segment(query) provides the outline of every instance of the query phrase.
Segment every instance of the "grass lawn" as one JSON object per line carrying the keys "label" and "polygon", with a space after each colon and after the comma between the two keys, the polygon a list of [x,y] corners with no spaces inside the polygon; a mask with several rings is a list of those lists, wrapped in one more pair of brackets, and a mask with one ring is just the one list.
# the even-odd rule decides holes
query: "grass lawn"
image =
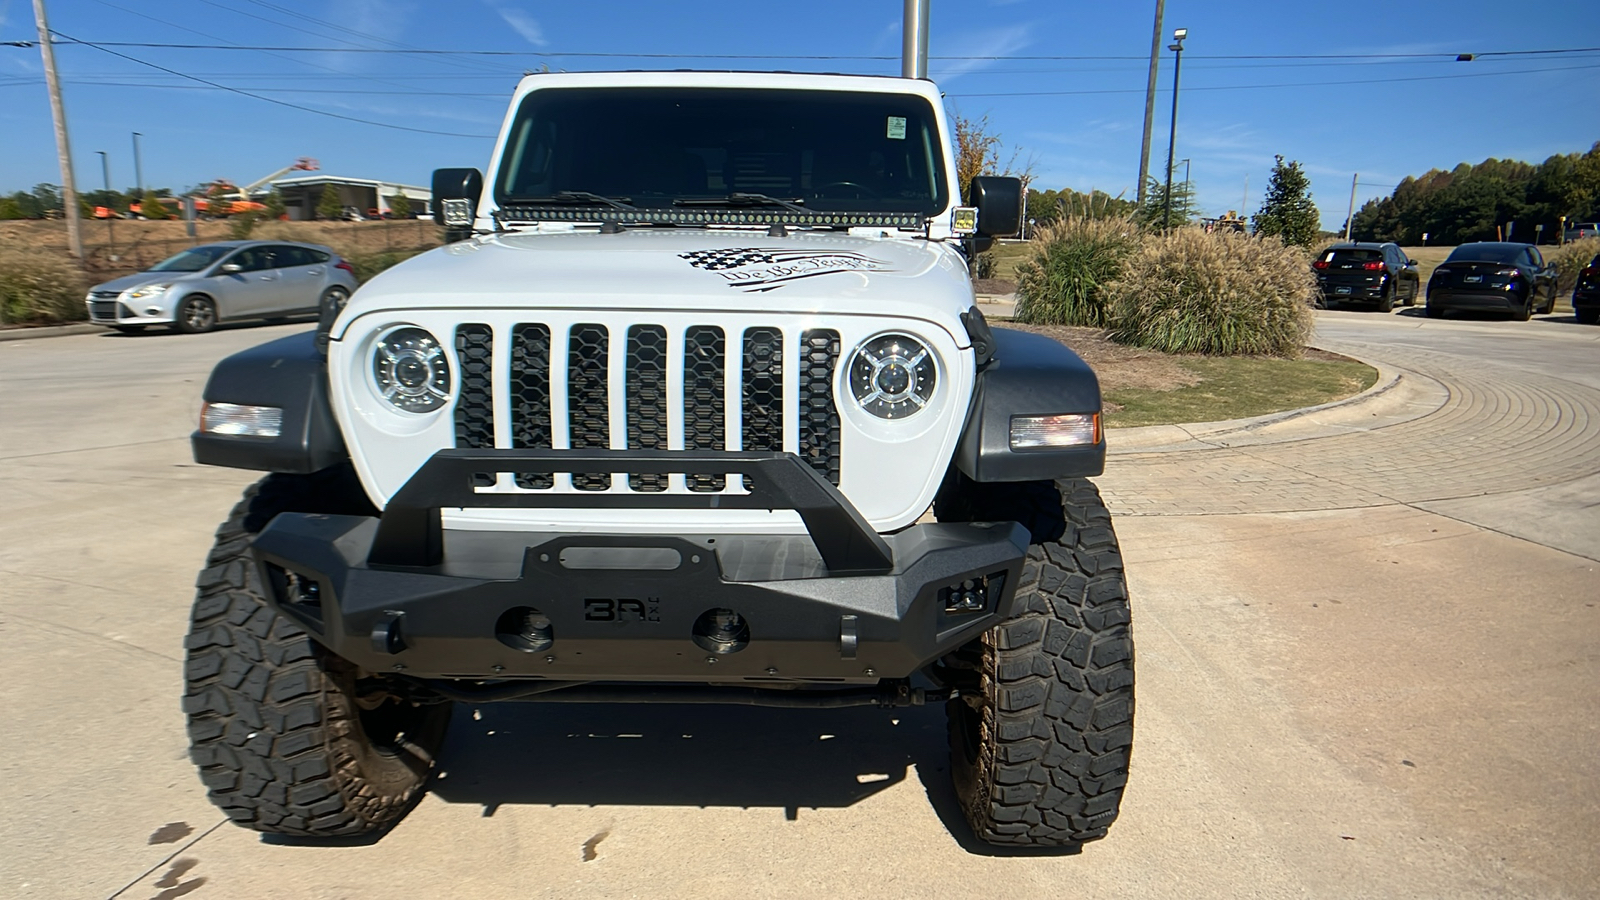
{"label": "grass lawn", "polygon": [[1247,357],[1212,357],[1166,354],[1111,342],[1101,329],[1063,326],[1034,326],[998,321],[993,325],[1036,332],[1059,340],[1077,352],[1096,371],[1105,398],[1105,426],[1114,427],[1218,421],[1250,417],[1318,405],[1354,395],[1376,383],[1377,371],[1371,367],[1340,355],[1309,349],[1303,358],[1294,360]]}
{"label": "grass lawn", "polygon": [[1125,388],[1106,391],[1106,427],[1121,427],[1215,421],[1249,417],[1322,404],[1358,393],[1374,384],[1378,374],[1371,366],[1349,359],[1299,359],[1181,357],[1177,364],[1197,377],[1197,383],[1168,390]]}

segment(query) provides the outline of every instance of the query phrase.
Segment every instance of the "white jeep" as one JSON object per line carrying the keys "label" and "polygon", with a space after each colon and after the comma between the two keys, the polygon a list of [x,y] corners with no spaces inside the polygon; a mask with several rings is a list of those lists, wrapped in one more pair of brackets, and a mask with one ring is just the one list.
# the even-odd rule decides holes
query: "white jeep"
{"label": "white jeep", "polygon": [[977,837],[999,844],[1069,846],[1103,836],[1118,810],[1131,750],[1133,699],[1129,608],[1116,537],[1093,484],[1105,461],[1098,382],[1083,362],[1055,341],[1017,330],[990,330],[974,301],[968,258],[1017,226],[1022,196],[1016,179],[976,178],[961,206],[948,120],[935,85],[922,80],[790,74],[610,73],[528,75],[514,94],[489,170],[438,170],[433,203],[451,242],[378,275],[310,331],[226,358],[211,376],[193,453],[203,463],[267,470],[223,525],[200,581],[188,648],[186,700],[193,757],[214,801],[243,827],[314,838],[374,831],[395,824],[425,785],[455,701],[722,703],[795,708],[946,704],[956,791]]}

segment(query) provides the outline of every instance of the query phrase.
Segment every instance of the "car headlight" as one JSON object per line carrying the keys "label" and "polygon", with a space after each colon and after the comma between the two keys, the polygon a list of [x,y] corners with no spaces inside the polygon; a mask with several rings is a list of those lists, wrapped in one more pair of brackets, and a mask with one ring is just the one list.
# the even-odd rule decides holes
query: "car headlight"
{"label": "car headlight", "polygon": [[129,292],[127,296],[131,299],[139,299],[157,296],[165,292],[171,287],[171,283],[159,283],[157,284],[149,284],[141,286]]}
{"label": "car headlight", "polygon": [[862,409],[880,418],[891,419],[909,417],[924,408],[933,394],[936,384],[936,366],[930,349],[914,338],[903,334],[885,334],[872,339],[857,349],[850,365],[849,381],[853,396]]}
{"label": "car headlight", "polygon": [[429,412],[440,408],[447,402],[451,388],[451,373],[448,359],[436,337],[424,329],[412,326],[401,326],[383,335],[374,345],[371,370],[374,384],[381,397],[400,410],[416,413]]}

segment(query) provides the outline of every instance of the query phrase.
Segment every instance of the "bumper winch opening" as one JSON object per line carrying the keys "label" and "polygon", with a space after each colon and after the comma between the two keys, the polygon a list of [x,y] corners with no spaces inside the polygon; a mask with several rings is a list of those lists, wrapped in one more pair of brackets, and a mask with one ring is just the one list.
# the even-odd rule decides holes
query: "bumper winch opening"
{"label": "bumper winch opening", "polygon": [[515,607],[502,614],[495,624],[495,636],[502,644],[513,649],[528,653],[543,652],[554,645],[554,630],[550,618],[537,609],[530,607]]}

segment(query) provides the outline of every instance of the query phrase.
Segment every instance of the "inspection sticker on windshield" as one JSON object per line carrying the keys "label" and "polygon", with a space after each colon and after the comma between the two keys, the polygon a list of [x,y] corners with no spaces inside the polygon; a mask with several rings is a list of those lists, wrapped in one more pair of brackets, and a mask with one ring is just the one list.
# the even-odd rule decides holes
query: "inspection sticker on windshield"
{"label": "inspection sticker on windshield", "polygon": [[904,117],[890,116],[887,119],[887,138],[892,139],[902,140],[906,138],[907,119]]}

